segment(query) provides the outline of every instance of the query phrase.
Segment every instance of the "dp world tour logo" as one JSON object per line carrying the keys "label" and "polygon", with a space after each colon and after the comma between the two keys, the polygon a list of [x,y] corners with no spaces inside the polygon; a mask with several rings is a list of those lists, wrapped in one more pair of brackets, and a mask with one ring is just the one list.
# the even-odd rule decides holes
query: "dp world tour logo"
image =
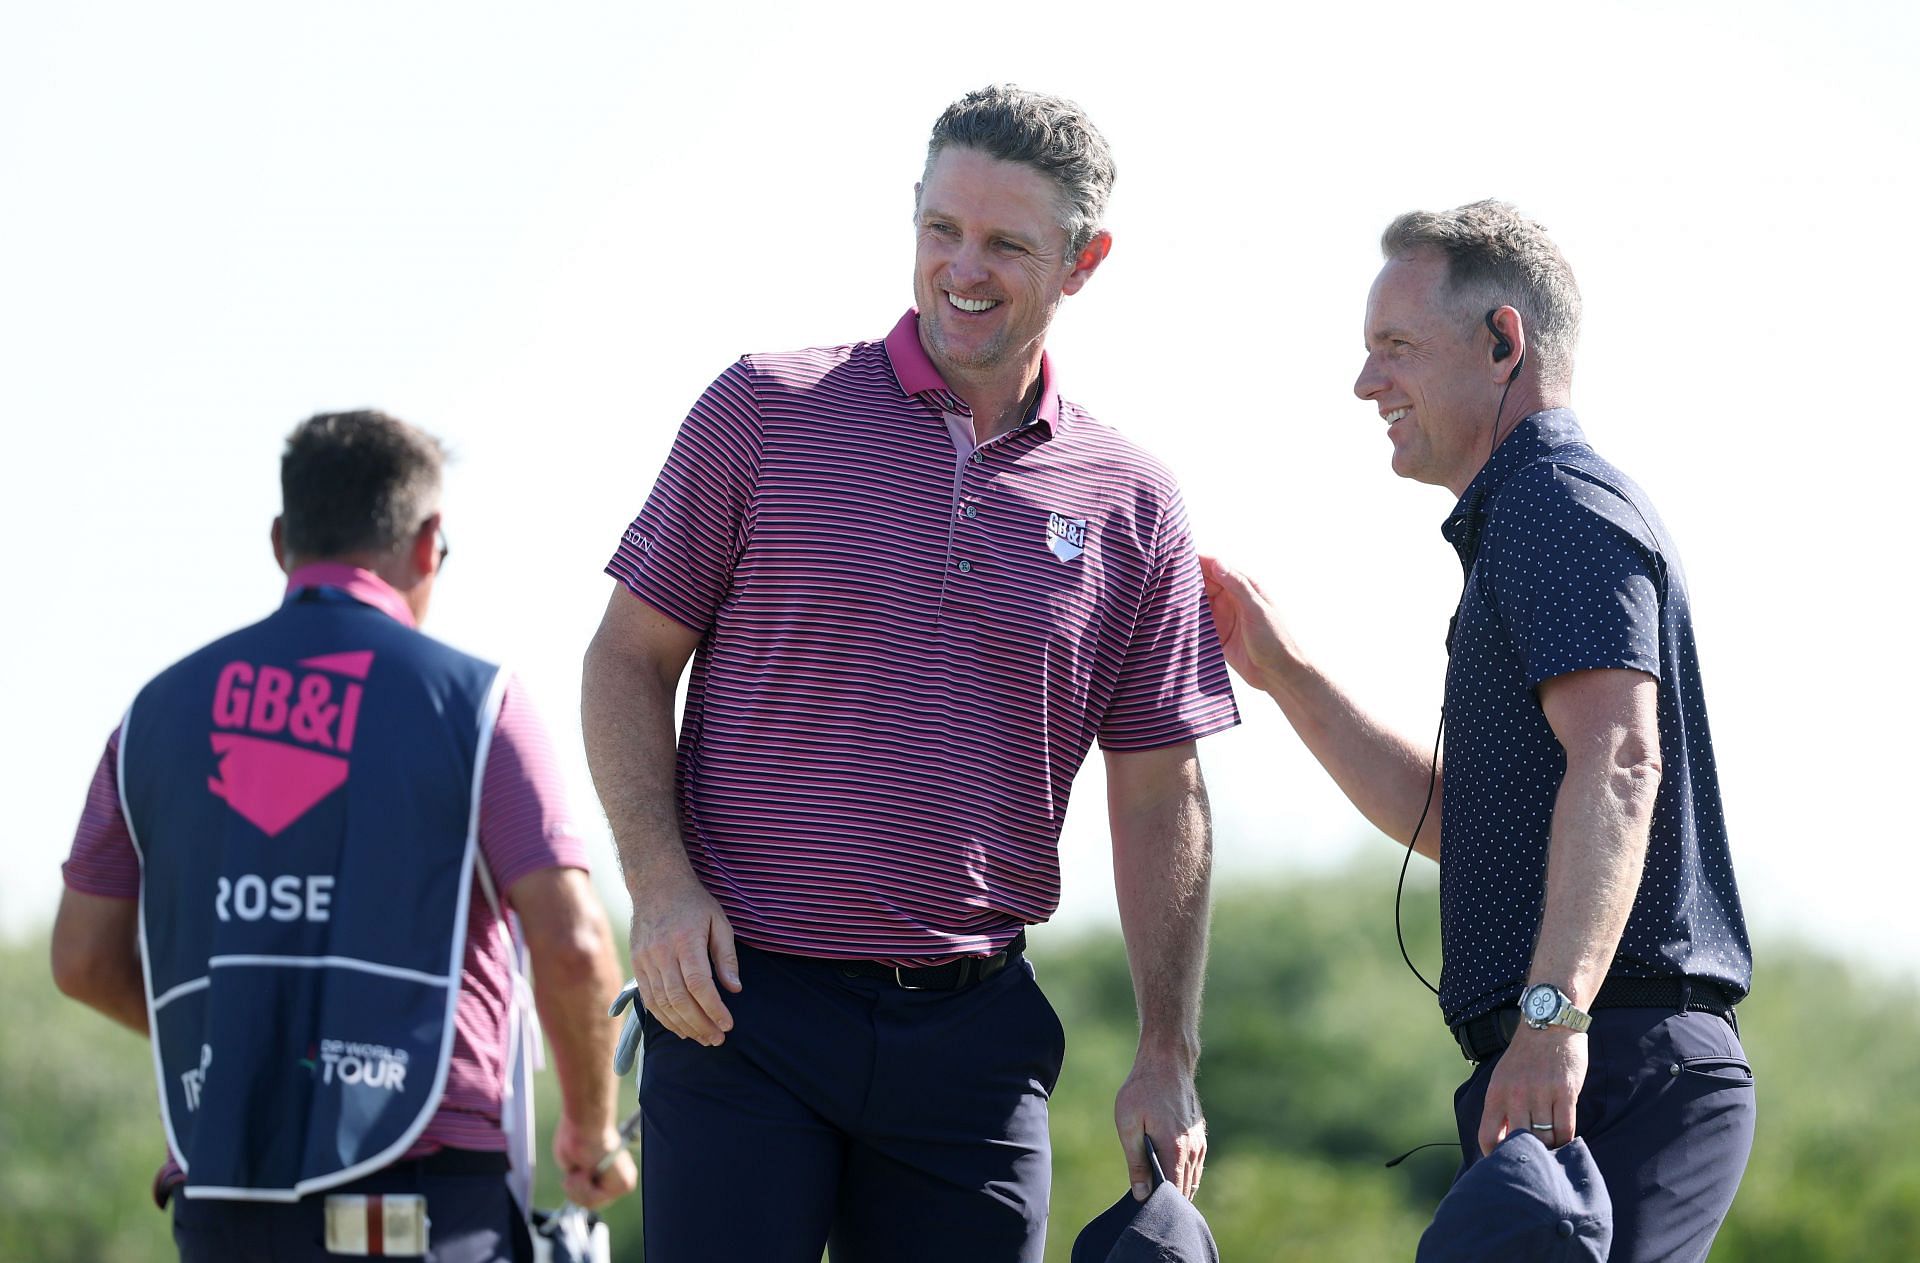
{"label": "dp world tour logo", "polygon": [[1087,527],[1085,519],[1070,519],[1057,512],[1050,514],[1046,535],[1046,543],[1049,550],[1063,563],[1078,559],[1085,550]]}
{"label": "dp world tour logo", "polygon": [[217,775],[209,778],[208,789],[270,837],[278,835],[347,780],[364,688],[375,655],[369,650],[309,657],[296,663],[300,674],[282,667],[238,661],[228,663],[219,674],[213,700],[211,746],[218,759]]}

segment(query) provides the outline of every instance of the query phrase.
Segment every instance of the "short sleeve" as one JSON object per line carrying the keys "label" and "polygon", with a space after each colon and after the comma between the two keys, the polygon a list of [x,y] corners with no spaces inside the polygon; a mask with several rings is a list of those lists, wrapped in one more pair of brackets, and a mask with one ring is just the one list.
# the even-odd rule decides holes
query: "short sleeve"
{"label": "short sleeve", "polygon": [[648,500],[625,534],[605,571],[655,608],[700,633],[709,629],[729,589],[734,566],[746,539],[748,510],[761,447],[761,429],[747,360],[731,365],[704,393],[682,425]]}
{"label": "short sleeve", "polygon": [[62,866],[64,885],[79,893],[112,898],[139,898],[141,873],[139,857],[122,809],[117,778],[120,729],[116,729],[108,740],[89,787],[86,802],[67,861]]}
{"label": "short sleeve", "polygon": [[1206,598],[1200,569],[1178,490],[1169,490],[1163,522],[1139,615],[1124,658],[1114,696],[1099,726],[1101,748],[1117,751],[1152,749],[1182,743],[1235,726],[1240,721],[1226,666]]}
{"label": "short sleeve", "polygon": [[504,688],[499,715],[493,733],[482,778],[479,829],[480,848],[491,873],[502,891],[533,871],[553,867],[588,868],[585,843],[570,812],[548,732],[517,679],[510,679]]}
{"label": "short sleeve", "polygon": [[1481,556],[1483,590],[1490,595],[1499,621],[1519,653],[1528,687],[1579,670],[1621,668],[1660,675],[1660,596],[1662,589],[1662,561],[1648,525],[1623,495],[1577,470],[1543,464],[1516,478],[1494,503]]}

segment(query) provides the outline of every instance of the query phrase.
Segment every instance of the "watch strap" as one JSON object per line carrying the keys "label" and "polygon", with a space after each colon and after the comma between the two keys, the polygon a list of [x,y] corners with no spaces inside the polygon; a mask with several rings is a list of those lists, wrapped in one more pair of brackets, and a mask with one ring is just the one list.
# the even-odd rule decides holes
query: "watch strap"
{"label": "watch strap", "polygon": [[1522,1000],[1522,1016],[1528,1025],[1538,1030],[1553,1026],[1563,1026],[1577,1033],[1585,1033],[1593,1022],[1591,1014],[1574,1006],[1570,998],[1556,984],[1540,983],[1527,988],[1528,994],[1543,988],[1550,991],[1559,1001],[1558,1007],[1552,1016],[1540,1022],[1536,1022],[1525,1014],[1525,993]]}

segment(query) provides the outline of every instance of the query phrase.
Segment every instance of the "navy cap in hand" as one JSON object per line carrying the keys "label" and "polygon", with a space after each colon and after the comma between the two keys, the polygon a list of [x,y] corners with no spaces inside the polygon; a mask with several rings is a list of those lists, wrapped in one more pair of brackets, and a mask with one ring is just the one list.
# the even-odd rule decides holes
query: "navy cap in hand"
{"label": "navy cap in hand", "polygon": [[1079,1233],[1071,1253],[1071,1263],[1219,1263],[1219,1254],[1210,1230],[1199,1210],[1166,1179],[1149,1139],[1146,1144],[1154,1189],[1145,1202],[1137,1201],[1129,1191]]}
{"label": "navy cap in hand", "polygon": [[1472,1164],[1442,1200],[1419,1244],[1415,1263],[1464,1263],[1496,1259],[1508,1263],[1605,1263],[1613,1236],[1611,1200],[1585,1141],[1577,1137],[1557,1150],[1550,1150],[1532,1133],[1523,1130],[1512,1133],[1492,1154]]}

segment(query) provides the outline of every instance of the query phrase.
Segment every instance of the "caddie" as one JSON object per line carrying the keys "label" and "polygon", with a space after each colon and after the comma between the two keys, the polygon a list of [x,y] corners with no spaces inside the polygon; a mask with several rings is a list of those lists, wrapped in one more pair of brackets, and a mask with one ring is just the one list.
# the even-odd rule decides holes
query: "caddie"
{"label": "caddie", "polygon": [[317,415],[292,431],[281,464],[284,510],[272,526],[273,551],[287,577],[284,603],[264,620],[223,637],[162,672],[140,691],[101,758],[70,855],[51,952],[60,989],[153,1040],[161,1116],[175,1180],[173,1232],[182,1260],[325,1259],[349,1254],[480,1260],[525,1258],[526,1088],[512,1072],[527,1050],[530,1017],[518,1002],[517,937],[532,965],[532,995],[552,1048],[564,1104],[552,1144],[570,1199],[591,1206],[629,1191],[636,1174],[624,1151],[601,1173],[594,1166],[619,1145],[606,1003],[620,985],[610,934],[561,793],[547,733],[512,675],[419,632],[447,553],[439,508],[443,451],[436,439],[381,413]]}

